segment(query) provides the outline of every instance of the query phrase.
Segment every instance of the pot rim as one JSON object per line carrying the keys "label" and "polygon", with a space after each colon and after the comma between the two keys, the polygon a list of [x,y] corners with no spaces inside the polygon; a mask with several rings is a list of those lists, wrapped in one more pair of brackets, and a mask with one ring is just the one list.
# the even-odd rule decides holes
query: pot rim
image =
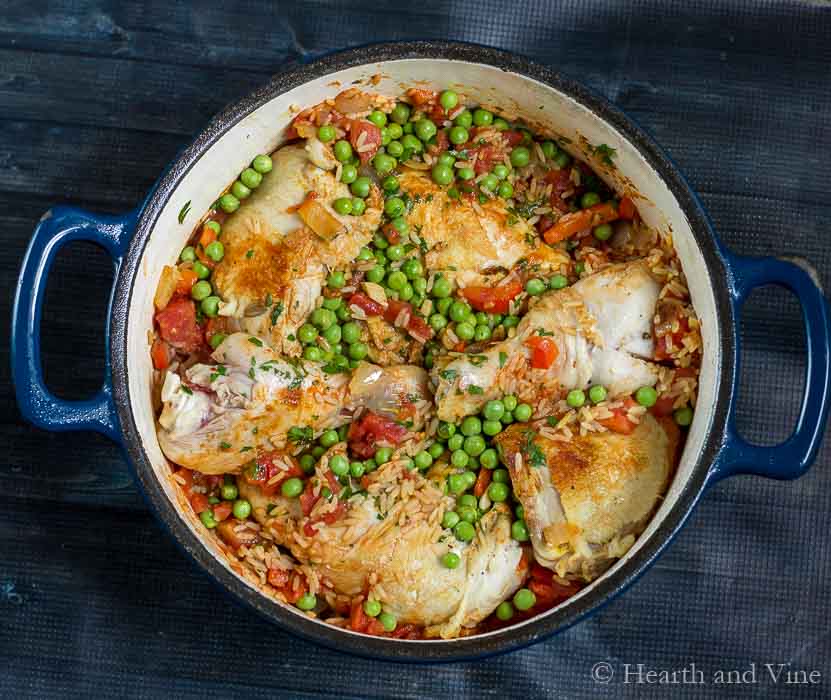
{"label": "pot rim", "polygon": [[[547,638],[567,628],[609,603],[645,572],[680,529],[706,487],[710,473],[723,441],[735,371],[736,325],[727,284],[728,273],[720,245],[702,205],[675,164],[640,126],[607,100],[559,72],[524,57],[487,46],[453,41],[409,41],[372,44],[331,53],[303,64],[291,63],[261,88],[221,111],[165,171],[143,204],[136,229],[116,277],[111,312],[110,355],[113,378],[113,395],[130,467],[150,506],[176,542],[223,591],[290,633],[332,649],[374,659],[427,663],[479,658],[518,649]],[[574,601],[515,626],[469,638],[412,641],[373,637],[343,630],[295,612],[255,590],[223,566],[188,527],[162,489],[144,449],[131,407],[127,365],[127,339],[128,317],[134,285],[147,242],[161,212],[187,172],[216,141],[251,112],[282,93],[326,75],[350,67],[406,59],[444,59],[486,65],[522,75],[566,94],[618,130],[639,152],[666,184],[687,218],[698,250],[710,272],[715,300],[719,359],[716,369],[717,397],[701,452],[675,502],[653,533],[619,569],[606,576],[589,592]]]}

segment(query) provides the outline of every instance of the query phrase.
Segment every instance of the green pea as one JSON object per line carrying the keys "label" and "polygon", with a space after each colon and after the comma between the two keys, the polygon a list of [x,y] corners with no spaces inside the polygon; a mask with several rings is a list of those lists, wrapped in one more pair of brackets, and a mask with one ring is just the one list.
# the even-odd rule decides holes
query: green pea
{"label": "green pea", "polygon": [[390,289],[395,290],[399,290],[404,287],[405,284],[407,284],[407,279],[405,274],[399,271],[394,271],[387,276],[387,285]]}
{"label": "green pea", "polygon": [[568,280],[566,276],[561,274],[556,274],[550,278],[549,283],[549,287],[553,290],[557,290],[565,288],[568,284]]}
{"label": "green pea", "polygon": [[334,146],[334,154],[336,159],[341,162],[346,162],[351,158],[353,153],[352,148],[349,142],[344,140],[338,140]]}
{"label": "green pea", "polygon": [[423,450],[416,454],[414,459],[416,467],[420,470],[425,470],[432,465],[433,459],[431,455],[427,451]]}
{"label": "green pea", "polygon": [[508,498],[510,490],[506,484],[498,482],[492,482],[488,488],[488,496],[492,502],[503,502]]}
{"label": "green pea", "polygon": [[386,254],[388,259],[392,261],[397,261],[402,259],[405,255],[404,246],[400,244],[396,244],[388,247]]}
{"label": "green pea", "polygon": [[518,403],[517,397],[513,395],[507,395],[502,398],[502,401],[506,411],[513,411],[517,407]]}
{"label": "green pea", "polygon": [[411,110],[409,105],[402,103],[397,103],[391,112],[390,117],[392,121],[400,125],[405,124],[409,119]]}
{"label": "green pea", "polygon": [[350,186],[350,191],[355,197],[366,198],[370,194],[372,183],[369,177],[361,176],[356,179]]}
{"label": "green pea", "polygon": [[249,501],[245,499],[240,499],[235,501],[232,508],[233,516],[238,519],[243,520],[249,517],[252,511],[252,507]]}
{"label": "green pea", "polygon": [[480,188],[481,188],[489,192],[492,192],[497,189],[499,185],[499,181],[497,177],[491,173],[489,173],[482,178],[479,182]]}
{"label": "green pea", "polygon": [[449,185],[453,180],[455,176],[454,169],[447,165],[437,164],[433,166],[431,173],[433,181],[437,184],[441,186]]}
{"label": "green pea", "polygon": [[387,147],[387,154],[395,158],[399,158],[403,155],[404,151],[404,147],[400,141],[395,140],[391,141]]}
{"label": "green pea", "polygon": [[420,277],[423,274],[424,270],[422,263],[416,258],[410,258],[403,263],[401,270],[406,275],[408,279],[413,280]]}
{"label": "green pea", "polygon": [[580,202],[581,208],[585,209],[591,207],[601,202],[599,194],[592,192],[587,192],[582,195]]}
{"label": "green pea", "polygon": [[387,116],[385,113],[378,110],[374,110],[368,115],[367,119],[372,123],[379,127],[379,128],[385,126],[387,122]]}
{"label": "green pea", "polygon": [[186,246],[182,251],[180,255],[180,260],[183,262],[192,262],[196,260],[196,252],[193,246]]}
{"label": "green pea", "polygon": [[[451,464],[458,468],[462,468],[466,467],[469,461],[469,455],[462,449],[455,449],[451,455]],[[462,491],[467,487],[461,475],[451,475],[448,479],[451,492],[457,493]],[[465,441],[462,438],[462,443]]]}
{"label": "green pea", "polygon": [[257,172],[261,174],[265,174],[271,171],[273,166],[272,159],[267,155],[262,154],[255,157],[252,162],[252,168]]}
{"label": "green pea", "polygon": [[308,346],[303,350],[303,355],[304,359],[314,362],[320,362],[324,360],[324,356],[323,351],[319,348],[315,346]]}
{"label": "green pea", "polygon": [[510,478],[509,474],[507,470],[503,468],[499,468],[494,470],[492,476],[492,481],[495,483],[499,483],[506,484],[510,483]]}
{"label": "green pea", "polygon": [[511,535],[514,540],[521,542],[525,542],[529,540],[529,534],[526,523],[522,520],[517,520],[512,523],[511,530]]}
{"label": "green pea", "polygon": [[194,300],[201,301],[211,295],[212,289],[210,283],[204,280],[199,280],[191,288],[191,295]]}
{"label": "green pea", "polygon": [[442,521],[442,527],[448,529],[452,529],[460,520],[459,515],[454,511],[448,511],[444,513]]}
{"label": "green pea", "polygon": [[458,105],[458,94],[451,90],[444,90],[439,97],[439,101],[442,107],[447,111],[451,110]]}
{"label": "green pea", "polygon": [[387,124],[387,128],[388,132],[391,142],[397,140],[403,135],[403,131],[401,126],[398,123],[392,122]]}
{"label": "green pea", "polygon": [[339,441],[345,441],[347,438],[349,430],[349,425],[343,425],[337,428],[338,436]]}
{"label": "green pea", "polygon": [[372,163],[374,168],[379,175],[385,175],[393,171],[397,165],[396,159],[385,153],[379,153],[373,158]]}
{"label": "green pea", "polygon": [[578,389],[574,389],[567,394],[566,401],[568,405],[574,408],[578,408],[584,405],[586,398],[585,394],[582,390]]}
{"label": "green pea", "polygon": [[640,405],[648,408],[654,406],[658,397],[657,391],[652,386],[645,386],[639,388],[635,393],[635,399]]}
{"label": "green pea", "polygon": [[576,263],[574,269],[575,274],[579,276],[584,272],[585,268],[585,264],[581,261],[581,262]]}
{"label": "green pea", "polygon": [[362,360],[368,355],[368,346],[362,342],[357,342],[350,345],[348,351],[348,355],[350,359],[358,361],[358,360]]}
{"label": "green pea", "polygon": [[200,307],[203,313],[207,316],[212,318],[216,316],[219,310],[220,298],[216,296],[209,296],[201,301]]}
{"label": "green pea", "polygon": [[492,126],[500,131],[508,130],[510,127],[509,123],[503,118],[496,118],[493,122]]}
{"label": "green pea", "polygon": [[317,600],[315,595],[310,593],[305,593],[297,600],[296,605],[300,610],[308,611],[313,609],[317,604]]}
{"label": "green pea", "polygon": [[343,165],[341,173],[341,182],[348,184],[354,183],[358,176],[357,168],[353,165],[345,164],[347,165]]}
{"label": "green pea", "polygon": [[245,199],[251,195],[251,189],[246,186],[245,184],[238,180],[232,184],[231,189],[231,193],[240,200]]}
{"label": "green pea", "polygon": [[221,226],[218,221],[210,220],[205,222],[204,226],[214,231],[218,236],[221,232]]}
{"label": "green pea", "polygon": [[378,619],[381,623],[385,631],[392,632],[396,629],[397,625],[397,621],[396,617],[392,614],[388,612],[382,612],[378,617]]}
{"label": "green pea", "polygon": [[366,473],[370,473],[376,469],[377,469],[378,465],[373,458],[369,458],[371,459],[364,460],[364,467]]}
{"label": "green pea", "polygon": [[485,450],[486,446],[484,438],[479,435],[473,435],[465,438],[463,450],[470,456],[478,457]]}
{"label": "green pea", "polygon": [[225,212],[230,214],[236,211],[240,205],[239,199],[231,193],[225,193],[219,199],[219,207]]}
{"label": "green pea", "polygon": [[441,422],[437,430],[437,434],[439,438],[446,441],[454,435],[456,431],[456,427],[453,423]]}
{"label": "green pea", "polygon": [[528,610],[534,606],[536,602],[536,597],[534,593],[527,588],[520,588],[513,597],[513,603],[516,608],[521,611],[525,611]]}
{"label": "green pea", "polygon": [[326,143],[330,142],[336,138],[336,132],[335,128],[331,125],[326,125],[319,127],[317,133],[317,137],[321,142]]}
{"label": "green pea", "polygon": [[452,434],[447,441],[448,449],[452,451],[460,450],[462,448],[465,436],[458,434]]}
{"label": "green pea", "polygon": [[490,327],[487,325],[475,325],[473,340],[477,342],[481,342],[488,341],[491,337],[492,333]]}
{"label": "green pea", "polygon": [[463,494],[457,498],[457,506],[460,507],[474,508],[478,507],[478,499],[474,495],[470,494]]}
{"label": "green pea", "polygon": [[428,447],[427,451],[433,460],[437,459],[442,456],[445,450],[444,446],[440,442],[436,442]]}
{"label": "green pea", "polygon": [[456,125],[456,126],[451,127],[448,133],[448,138],[450,142],[456,145],[460,145],[468,141],[469,137],[469,131],[463,126]]}
{"label": "green pea", "polygon": [[193,269],[196,274],[198,279],[205,280],[209,278],[211,274],[211,269],[200,261],[196,261],[193,265]]}
{"label": "green pea", "polygon": [[467,488],[473,487],[477,479],[477,474],[472,471],[468,470],[463,472],[462,476],[466,482]]}
{"label": "green pea", "polygon": [[541,279],[533,278],[528,280],[525,287],[526,291],[529,295],[536,296],[541,294],[546,291],[546,285]]}
{"label": "green pea", "polygon": [[480,464],[483,468],[491,470],[495,468],[498,463],[498,455],[495,449],[491,448],[487,448],[479,457]]}
{"label": "green pea", "polygon": [[344,476],[349,473],[350,467],[348,459],[342,455],[334,455],[329,460],[329,469],[337,476]]}
{"label": "green pea", "polygon": [[381,265],[377,265],[366,272],[366,277],[367,281],[374,283],[380,283],[384,278],[386,274],[385,268]]}
{"label": "green pea", "polygon": [[342,327],[342,338],[344,342],[351,345],[352,344],[359,341],[361,336],[361,326],[356,322],[352,321],[344,324]]}
{"label": "green pea", "polygon": [[492,174],[496,176],[500,180],[504,180],[508,175],[510,171],[508,167],[503,163],[497,163],[492,170]]}
{"label": "green pea", "polygon": [[557,153],[558,149],[556,145],[551,141],[548,140],[541,143],[541,149],[546,159],[553,159]]}
{"label": "green pea", "polygon": [[452,167],[457,159],[447,151],[440,153],[436,160],[438,164]]}
{"label": "green pea", "polygon": [[609,239],[613,234],[613,230],[610,224],[602,224],[594,228],[593,233],[594,237],[601,241],[605,241]]}
{"label": "green pea", "polygon": [[233,483],[226,483],[222,485],[220,490],[220,494],[223,500],[227,500],[232,501],[237,499],[238,495],[238,490],[237,486]]}
{"label": "green pea", "polygon": [[218,333],[214,333],[211,337],[209,342],[212,348],[215,349],[227,338],[227,334]]}
{"label": "green pea", "polygon": [[472,126],[473,122],[473,115],[469,110],[465,109],[456,116],[454,120],[454,124],[468,129]]}
{"label": "green pea", "polygon": [[502,429],[502,425],[500,420],[485,420],[482,425],[483,431],[486,435],[490,436],[494,436],[500,433]]}
{"label": "green pea", "polygon": [[405,150],[405,152],[409,150],[413,153],[421,153],[424,148],[424,144],[417,137],[410,133],[406,133],[401,139],[401,143]]}
{"label": "green pea", "polygon": [[457,174],[460,179],[467,181],[473,179],[475,176],[475,172],[472,168],[465,167],[457,169]]}
{"label": "green pea", "polygon": [[594,403],[598,403],[605,400],[607,396],[607,392],[606,388],[601,385],[593,385],[589,390],[588,394],[590,401]]}
{"label": "green pea", "polygon": [[515,513],[517,518],[523,520],[524,520],[525,514],[524,508],[520,503],[515,509]]}
{"label": "green pea", "polygon": [[459,555],[453,552],[448,552],[442,556],[442,563],[446,568],[451,569],[456,569],[459,565],[461,561]]}
{"label": "green pea", "polygon": [[346,283],[345,274],[341,271],[333,271],[329,276],[327,280],[327,286],[331,289],[341,289]]}
{"label": "green pea", "polygon": [[475,536],[475,529],[472,524],[461,520],[453,529],[454,534],[459,541],[467,542],[472,540]]}
{"label": "green pea", "polygon": [[301,343],[308,345],[313,343],[317,340],[318,332],[316,328],[311,324],[305,323],[297,330],[297,336]]}
{"label": "green pea", "polygon": [[392,449],[388,447],[381,447],[376,450],[374,457],[375,463],[379,466],[389,461],[392,455]]}
{"label": "green pea", "polygon": [[342,197],[334,200],[332,206],[336,213],[343,215],[347,215],[351,214],[352,210],[352,200],[347,197]]}
{"label": "green pea", "polygon": [[339,297],[330,297],[328,298],[324,298],[322,304],[324,308],[334,311],[340,308],[343,304],[343,300]]}
{"label": "green pea", "polygon": [[342,330],[340,326],[335,323],[323,332],[323,336],[330,345],[333,346],[341,342],[342,334]]}
{"label": "green pea", "polygon": [[399,180],[394,176],[390,175],[385,178],[382,182],[382,189],[386,192],[393,193],[399,191]]}
{"label": "green pea", "polygon": [[413,132],[413,123],[409,122],[402,125],[402,130],[405,135],[408,134],[412,134]]}
{"label": "green pea", "polygon": [[510,199],[514,193],[514,189],[510,182],[502,182],[499,186],[497,192],[498,196],[504,199]]}
{"label": "green pea", "polygon": [[450,307],[449,312],[450,319],[456,322],[464,322],[471,314],[471,308],[467,303],[460,301],[454,301]]}
{"label": "green pea", "polygon": [[527,166],[530,161],[530,152],[525,146],[518,146],[511,151],[510,158],[511,164],[517,168]]}
{"label": "green pea", "polygon": [[414,297],[414,292],[412,286],[407,282],[398,292],[398,298],[402,301],[409,301]]}
{"label": "green pea", "polygon": [[514,416],[512,411],[507,411],[500,420],[503,426],[508,425],[514,422]]}
{"label": "green pea", "polygon": [[501,621],[507,621],[513,618],[515,613],[513,605],[507,601],[503,601],[497,606],[496,610],[496,614],[497,618]]}
{"label": "green pea", "polygon": [[310,316],[311,323],[321,331],[324,331],[336,322],[336,318],[333,312],[324,308],[316,308]]}
{"label": "green pea", "polygon": [[519,322],[519,317],[514,315],[508,315],[503,319],[502,324],[506,329],[517,326]]}
{"label": "green pea", "polygon": [[337,319],[341,322],[348,322],[351,318],[351,313],[348,308],[344,304],[337,309],[336,313]]}
{"label": "green pea", "polygon": [[363,462],[358,461],[354,461],[350,463],[349,468],[350,475],[355,478],[359,478],[363,476],[365,472],[365,466]]}
{"label": "green pea", "polygon": [[435,280],[431,292],[432,296],[436,298],[443,299],[450,297],[453,290],[453,285],[447,278],[439,276]]}
{"label": "green pea", "polygon": [[693,410],[689,407],[684,407],[676,410],[673,415],[675,421],[679,426],[686,427],[691,424],[693,417]]}
{"label": "green pea", "polygon": [[565,151],[561,151],[554,157],[554,162],[558,169],[562,169],[567,167],[571,162],[571,158]]}
{"label": "green pea", "polygon": [[315,459],[319,459],[325,452],[327,449],[319,445],[312,448],[311,453]]}
{"label": "green pea", "polygon": [[533,411],[532,407],[525,403],[517,405],[513,412],[514,418],[519,422],[527,422],[531,418]]}
{"label": "green pea", "polygon": [[437,132],[437,128],[434,122],[426,118],[422,118],[415,122],[414,129],[416,136],[424,142],[429,141]]}
{"label": "green pea", "polygon": [[483,408],[482,413],[485,418],[492,421],[500,419],[505,411],[505,404],[500,400],[489,400]]}
{"label": "green pea", "polygon": [[382,608],[381,603],[375,600],[371,599],[367,599],[363,605],[363,609],[366,614],[370,617],[377,617],[381,612]]}
{"label": "green pea", "polygon": [[302,469],[306,474],[310,473],[314,471],[316,461],[315,457],[311,454],[305,454],[300,457],[299,462]]}
{"label": "green pea", "polygon": [[211,510],[209,509],[202,511],[199,515],[200,519],[205,527],[209,529],[216,528],[218,524]]}
{"label": "green pea", "polygon": [[493,120],[493,113],[487,110],[479,108],[474,111],[473,116],[473,123],[477,126],[487,126],[491,124]]}
{"label": "green pea", "polygon": [[462,421],[461,428],[462,435],[469,436],[481,434],[481,420],[476,416],[468,416]]}
{"label": "green pea", "polygon": [[387,199],[384,206],[385,213],[391,218],[396,218],[404,214],[406,207],[404,201],[399,197],[395,196]]}

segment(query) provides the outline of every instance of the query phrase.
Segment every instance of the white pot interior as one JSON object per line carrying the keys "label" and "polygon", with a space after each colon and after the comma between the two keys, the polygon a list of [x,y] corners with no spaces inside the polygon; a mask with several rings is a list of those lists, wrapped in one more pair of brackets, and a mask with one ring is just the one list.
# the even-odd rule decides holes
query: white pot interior
{"label": "white pot interior", "polygon": [[[609,570],[617,569],[642,546],[673,506],[688,479],[708,433],[715,405],[720,330],[716,322],[716,303],[709,272],[680,206],[666,185],[635,148],[616,129],[571,98],[536,80],[487,65],[436,59],[406,59],[354,67],[313,80],[267,102],[224,134],[191,168],[162,211],[146,246],[132,293],[127,328],[128,354],[127,362],[132,411],[145,450],[162,487],[171,501],[178,501],[169,476],[170,468],[158,444],[150,391],[152,372],[147,335],[153,324],[153,297],[163,266],[174,263],[199,217],[258,153],[269,153],[280,144],[286,126],[299,108],[315,104],[358,81],[379,92],[393,96],[416,84],[437,89],[452,88],[476,103],[493,108],[570,139],[572,153],[585,159],[579,143],[606,144],[616,149],[615,168],[609,175],[599,166],[598,171],[617,189],[636,194],[640,213],[650,226],[672,233],[702,328],[704,355],[696,413],[676,476],[658,513],[625,558]],[[188,200],[192,211],[183,225],[178,223],[178,214]],[[201,534],[195,518],[185,517],[193,532]],[[368,86],[373,75],[382,77],[376,85]],[[227,567],[224,556],[211,552]],[[576,596],[585,595],[597,581]],[[190,515],[189,507],[179,510]]]}

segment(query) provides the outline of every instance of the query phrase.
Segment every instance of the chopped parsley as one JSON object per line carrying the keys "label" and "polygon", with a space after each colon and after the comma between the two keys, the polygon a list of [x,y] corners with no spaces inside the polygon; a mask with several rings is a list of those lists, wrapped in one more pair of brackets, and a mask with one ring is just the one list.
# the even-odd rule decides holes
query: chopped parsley
{"label": "chopped parsley", "polygon": [[[262,341],[257,338],[252,336],[248,338],[248,342],[258,347],[263,347],[263,345]],[[252,358],[252,365],[254,361],[254,358]]]}
{"label": "chopped parsley", "polygon": [[508,357],[507,353],[503,351],[499,351],[499,366],[500,368],[504,367]]}
{"label": "chopped parsley", "polygon": [[227,450],[231,448],[231,444],[224,441],[221,441],[219,445],[220,449]]}
{"label": "chopped parsley", "polygon": [[599,157],[602,162],[610,166],[614,166],[612,159],[616,154],[616,150],[606,144],[601,144],[594,148],[594,154]]}
{"label": "chopped parsley", "polygon": [[284,309],[284,305],[282,301],[278,301],[274,306],[271,312],[270,317],[270,323],[272,327],[275,326],[278,320]]}
{"label": "chopped parsley", "polygon": [[538,336],[550,336],[554,337],[555,333],[546,331],[544,328],[541,327],[536,329],[536,332]]}
{"label": "chopped parsley", "polygon": [[440,372],[440,377],[448,381],[454,381],[458,376],[458,372],[452,369],[448,369]]}
{"label": "chopped parsley", "polygon": [[265,299],[265,305],[266,307],[270,307],[272,305],[273,301],[273,297],[271,293],[270,292],[266,294]]}
{"label": "chopped parsley", "polygon": [[556,426],[559,422],[558,418],[554,416],[549,416],[546,420],[548,426],[552,427],[556,427]]}
{"label": "chopped parsley", "polygon": [[469,385],[467,388],[467,393],[475,395],[480,395],[484,393],[484,389],[482,387],[475,385]]}
{"label": "chopped parsley", "polygon": [[469,360],[474,366],[478,367],[487,362],[488,360],[487,356],[479,354],[477,355],[473,355],[469,356]]}
{"label": "chopped parsley", "polygon": [[178,215],[178,220],[180,224],[183,224],[185,219],[191,208],[191,200],[188,200],[185,204],[180,211]]}
{"label": "chopped parsley", "polygon": [[525,443],[522,449],[524,455],[532,467],[538,468],[547,466],[547,462],[544,452],[533,442],[536,436],[536,432],[532,430],[525,431]]}
{"label": "chopped parsley", "polygon": [[255,251],[253,249],[249,249],[246,253],[246,258],[249,259],[253,258],[254,256]]}
{"label": "chopped parsley", "polygon": [[242,453],[247,452],[252,450],[254,448],[251,446],[245,446],[240,449],[241,454]]}
{"label": "chopped parsley", "polygon": [[210,382],[212,383],[221,376],[227,376],[227,369],[224,365],[220,364],[216,366],[214,373],[213,371],[210,376]]}
{"label": "chopped parsley", "polygon": [[183,385],[180,386],[180,391],[188,395],[192,395],[193,391],[187,386],[183,384]]}
{"label": "chopped parsley", "polygon": [[288,440],[294,443],[306,443],[311,442],[314,438],[314,432],[311,426],[294,426],[288,430]]}

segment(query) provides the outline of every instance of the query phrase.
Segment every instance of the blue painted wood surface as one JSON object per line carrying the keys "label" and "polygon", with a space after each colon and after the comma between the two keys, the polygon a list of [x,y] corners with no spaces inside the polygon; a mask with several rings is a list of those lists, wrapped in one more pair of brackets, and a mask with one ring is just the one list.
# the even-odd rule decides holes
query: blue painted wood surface
{"label": "blue painted wood surface", "polygon": [[[411,6],[373,2],[142,3],[31,0],[6,3],[0,14],[0,281],[0,304],[6,318],[21,257],[39,215],[52,204],[72,204],[103,212],[122,212],[139,201],[165,164],[218,109],[256,87],[288,60],[380,39],[441,37],[483,42],[530,55],[582,80],[632,114],[672,155],[700,194],[724,240],[741,254],[804,254],[831,280],[829,241],[831,161],[831,9],[822,3],[614,2],[422,2]],[[634,589],[591,620],[542,645],[490,661],[421,670],[355,660],[296,641],[234,606],[176,552],[144,507],[117,448],[96,434],[47,434],[21,423],[9,384],[8,342],[0,342],[0,438],[7,449],[0,475],[0,697],[427,697],[663,697],[667,688],[592,682],[591,665],[606,659],[622,674],[625,663],[672,670],[693,661],[706,673],[758,664],[757,685],[731,688],[730,696],[783,691],[762,672],[764,662],[821,671],[822,685],[788,688],[788,697],[828,697],[831,684],[831,533],[831,450],[825,445],[813,470],[797,483],[774,483],[751,477],[723,482],[708,494],[673,547]],[[61,397],[77,398],[94,392],[103,369],[102,324],[111,272],[104,253],[80,244],[62,255],[51,278],[43,324],[43,358],[49,384]],[[805,363],[797,306],[786,294],[767,290],[753,295],[744,323],[745,367],[740,396],[740,427],[749,439],[771,443],[787,434],[797,412]],[[719,696],[718,687],[672,687],[678,696]]]}

